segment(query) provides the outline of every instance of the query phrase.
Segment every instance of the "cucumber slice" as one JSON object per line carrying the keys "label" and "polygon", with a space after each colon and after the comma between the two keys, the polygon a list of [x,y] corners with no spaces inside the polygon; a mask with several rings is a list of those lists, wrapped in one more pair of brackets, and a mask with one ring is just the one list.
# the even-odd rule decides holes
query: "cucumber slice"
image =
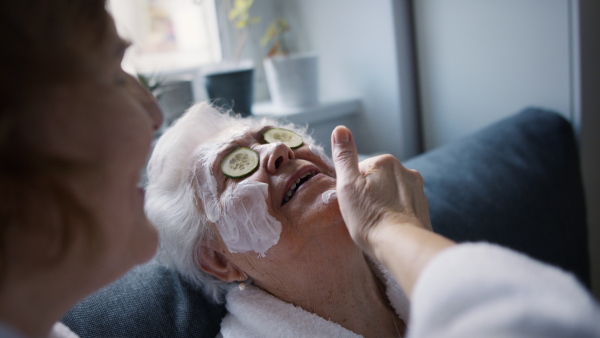
{"label": "cucumber slice", "polygon": [[225,175],[231,178],[242,178],[252,173],[257,169],[259,162],[259,155],[252,149],[245,147],[239,147],[225,156],[221,162],[221,169],[224,174]]}
{"label": "cucumber slice", "polygon": [[294,132],[290,130],[281,128],[273,128],[268,130],[264,134],[264,138],[266,142],[271,143],[281,142],[285,144],[292,149],[298,148],[303,145],[303,140],[301,136]]}

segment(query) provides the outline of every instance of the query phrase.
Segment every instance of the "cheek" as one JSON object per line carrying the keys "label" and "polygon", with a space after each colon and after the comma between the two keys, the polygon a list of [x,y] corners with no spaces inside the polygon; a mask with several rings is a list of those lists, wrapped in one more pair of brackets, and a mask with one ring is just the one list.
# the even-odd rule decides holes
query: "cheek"
{"label": "cheek", "polygon": [[335,177],[335,172],[334,165],[332,161],[326,154],[322,148],[314,145],[309,145],[308,151],[305,150],[308,156],[314,159],[318,159],[319,162],[324,169],[325,169]]}
{"label": "cheek", "polygon": [[278,243],[282,229],[281,223],[270,214],[267,206],[266,199],[268,195],[268,184],[254,181],[243,181],[232,190],[229,190],[222,198],[222,214],[220,218],[215,224],[230,252],[237,253],[253,251],[264,257],[267,250]]}

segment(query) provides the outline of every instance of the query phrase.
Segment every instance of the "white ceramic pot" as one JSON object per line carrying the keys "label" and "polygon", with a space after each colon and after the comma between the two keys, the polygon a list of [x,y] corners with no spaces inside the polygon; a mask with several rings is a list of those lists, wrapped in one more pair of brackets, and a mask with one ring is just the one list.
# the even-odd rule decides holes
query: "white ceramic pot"
{"label": "white ceramic pot", "polygon": [[272,102],[275,106],[284,107],[301,107],[317,105],[319,101],[318,92],[318,56],[310,54],[291,54],[293,55],[271,57],[264,60],[265,73]]}

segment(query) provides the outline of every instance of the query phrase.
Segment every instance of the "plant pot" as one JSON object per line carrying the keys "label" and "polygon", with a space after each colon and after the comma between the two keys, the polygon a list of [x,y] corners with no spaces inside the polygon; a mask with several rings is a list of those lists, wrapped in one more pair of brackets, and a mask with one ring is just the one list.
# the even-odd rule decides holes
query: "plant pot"
{"label": "plant pot", "polygon": [[265,73],[269,90],[273,104],[279,107],[303,107],[317,105],[319,101],[318,92],[318,56],[310,54],[291,54],[293,55],[271,57],[264,60]]}
{"label": "plant pot", "polygon": [[206,88],[209,99],[213,100],[214,105],[226,109],[230,109],[244,117],[251,115],[251,111],[253,100],[253,68],[236,68],[238,69],[216,70],[204,74]]}

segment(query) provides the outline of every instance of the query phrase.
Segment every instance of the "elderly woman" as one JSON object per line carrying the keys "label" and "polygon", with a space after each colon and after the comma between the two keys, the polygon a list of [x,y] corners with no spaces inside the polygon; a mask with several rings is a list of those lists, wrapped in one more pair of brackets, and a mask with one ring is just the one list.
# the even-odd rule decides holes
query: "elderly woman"
{"label": "elderly woman", "polygon": [[223,114],[204,103],[194,107],[163,135],[156,146],[149,165],[146,210],[161,234],[159,259],[175,268],[219,303],[225,297],[229,313],[222,323],[222,336],[353,336],[357,334],[369,337],[402,336],[406,328],[408,300],[394,281],[368,259],[349,236],[335,197],[336,176],[332,163],[304,131],[274,121],[243,119]]}

